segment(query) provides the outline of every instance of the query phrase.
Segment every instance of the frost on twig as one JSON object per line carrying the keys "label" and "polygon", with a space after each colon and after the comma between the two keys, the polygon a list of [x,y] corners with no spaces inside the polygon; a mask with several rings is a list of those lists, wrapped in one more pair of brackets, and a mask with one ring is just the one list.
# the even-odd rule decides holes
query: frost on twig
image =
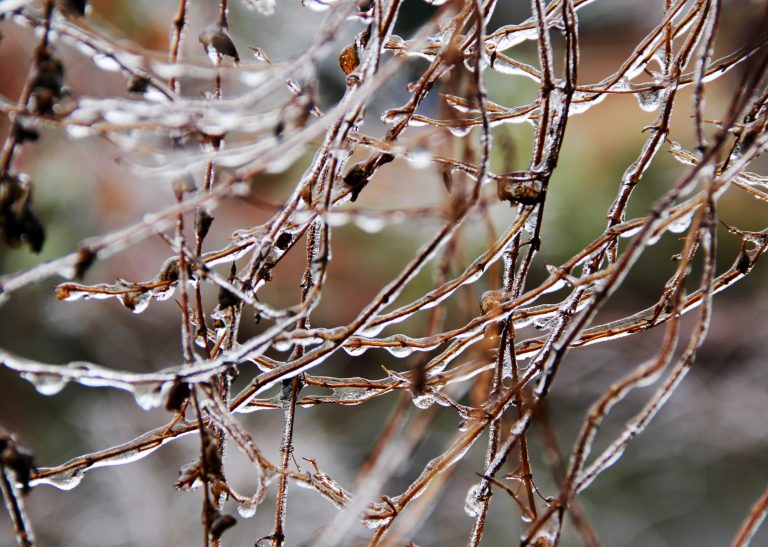
{"label": "frost on twig", "polygon": [[[167,48],[144,36],[118,37],[119,11],[82,1],[0,1],[0,56],[13,47],[24,71],[7,62],[9,85],[0,89],[3,120],[0,159],[0,300],[3,384],[9,398],[23,379],[36,388],[18,407],[44,406],[37,394],[64,401],[73,383],[106,397],[115,392],[131,394],[141,431],[58,455],[39,442],[35,461],[25,449],[39,432],[2,434],[0,462],[3,495],[17,543],[31,546],[38,513],[34,491],[47,484],[76,496],[93,469],[159,461],[176,447],[189,453],[178,477],[163,475],[156,481],[201,504],[184,522],[200,525],[206,546],[232,542],[282,545],[308,541],[323,545],[408,543],[431,537],[445,507],[462,508],[467,518],[451,516],[451,542],[478,545],[491,534],[521,535],[523,545],[555,545],[574,533],[596,546],[602,517],[580,503],[681,392],[717,319],[719,295],[751,280],[768,243],[760,212],[768,198],[764,153],[768,143],[768,41],[765,10],[745,5],[756,31],[725,34],[729,21],[745,22],[731,5],[717,0],[660,0],[624,28],[621,47],[597,48],[609,1],[532,0],[524,12],[497,1],[307,0],[290,4],[266,0],[223,0],[211,8],[180,0],[171,8],[147,7],[145,23],[167,39]],[[748,512],[733,544],[746,545],[767,513],[764,493]],[[619,351],[609,365],[590,369],[573,388],[567,380],[591,361],[595,347]],[[565,392],[581,400],[582,408],[560,413]],[[64,427],[64,414],[45,418],[53,431]],[[73,348],[59,348],[64,336],[80,337]],[[25,313],[42,309],[37,326]],[[641,342],[655,336],[651,355]],[[571,450],[559,448],[566,431]],[[94,409],[92,420],[111,420]]]}

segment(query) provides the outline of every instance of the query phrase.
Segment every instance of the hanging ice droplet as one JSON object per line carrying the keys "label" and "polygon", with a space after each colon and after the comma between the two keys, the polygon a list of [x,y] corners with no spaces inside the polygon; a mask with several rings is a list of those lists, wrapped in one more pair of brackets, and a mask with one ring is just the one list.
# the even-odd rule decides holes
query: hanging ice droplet
{"label": "hanging ice droplet", "polygon": [[278,339],[273,342],[273,348],[280,353],[290,351],[293,346],[293,341],[289,340],[282,339]]}
{"label": "hanging ice droplet", "polygon": [[127,292],[118,296],[119,299],[124,306],[136,314],[142,313],[148,306],[152,296],[150,292],[142,289],[135,291]]}
{"label": "hanging ice droplet", "polygon": [[104,54],[97,54],[93,56],[93,60],[97,67],[103,70],[111,72],[116,72],[121,69],[121,65],[113,56]]}
{"label": "hanging ice droplet", "polygon": [[334,0],[302,0],[302,5],[314,11],[318,11],[318,12],[327,10],[334,2]]}
{"label": "hanging ice droplet", "polygon": [[414,405],[418,408],[422,409],[426,409],[433,405],[435,401],[431,395],[425,394],[421,394],[423,395],[414,396],[412,400]]}
{"label": "hanging ice droplet", "polygon": [[431,166],[433,157],[430,151],[422,148],[417,148],[409,153],[406,157],[406,159],[410,165],[417,169],[425,169]]}
{"label": "hanging ice droplet", "polygon": [[669,231],[673,233],[681,233],[685,231],[690,225],[692,218],[692,214],[687,214],[683,216],[670,223],[668,227]]}
{"label": "hanging ice droplet", "polygon": [[255,503],[248,501],[240,503],[237,507],[237,510],[241,517],[246,518],[251,518],[255,515],[257,510],[257,506]]}
{"label": "hanging ice droplet", "polygon": [[482,510],[481,496],[483,488],[483,483],[477,483],[468,490],[465,500],[464,508],[465,512],[469,517],[474,518],[478,517],[481,514]]}
{"label": "hanging ice droplet", "polygon": [[343,348],[347,354],[354,357],[362,355],[368,348],[367,346],[361,345],[354,346],[350,345],[344,345]]}
{"label": "hanging ice droplet", "polygon": [[381,117],[381,121],[386,124],[392,124],[392,125],[400,123],[404,118],[405,116],[401,110],[397,109],[391,109],[383,113]]}
{"label": "hanging ice droplet", "polygon": [[141,384],[134,387],[133,392],[136,403],[144,410],[149,410],[158,406],[163,402],[162,386],[158,383],[150,383],[148,384]]}
{"label": "hanging ice droplet", "polygon": [[69,125],[66,127],[66,131],[69,136],[74,139],[80,139],[89,137],[95,133],[91,128],[81,125]]}
{"label": "hanging ice droplet", "polygon": [[620,235],[621,238],[630,238],[634,236],[641,231],[641,230],[643,226],[642,225],[638,225],[638,226],[630,228],[621,232]]}
{"label": "hanging ice droplet", "polygon": [[25,373],[20,376],[33,384],[38,392],[44,395],[49,396],[57,394],[65,387],[67,380],[62,376],[55,374],[37,374]]}
{"label": "hanging ice droplet", "polygon": [[451,133],[455,136],[461,138],[467,136],[471,130],[471,126],[467,125],[468,126],[449,126],[448,128]]}
{"label": "hanging ice droplet", "polygon": [[392,355],[397,358],[403,358],[407,357],[412,354],[414,350],[412,347],[400,346],[386,346],[386,350]]}
{"label": "hanging ice droplet", "polygon": [[377,233],[386,227],[386,223],[384,219],[370,216],[360,215],[355,218],[355,225],[366,233]]}
{"label": "hanging ice droplet", "polygon": [[661,97],[660,89],[649,89],[636,93],[636,98],[641,109],[647,112],[652,112],[659,108]]}
{"label": "hanging ice droplet", "polygon": [[80,484],[86,472],[81,468],[74,468],[56,475],[36,480],[36,483],[48,484],[62,490],[72,490]]}

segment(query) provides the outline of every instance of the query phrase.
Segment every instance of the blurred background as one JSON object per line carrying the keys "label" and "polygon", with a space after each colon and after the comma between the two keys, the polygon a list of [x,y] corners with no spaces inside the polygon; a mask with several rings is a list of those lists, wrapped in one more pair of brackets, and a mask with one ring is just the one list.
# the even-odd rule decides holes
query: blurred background
{"label": "blurred background", "polygon": [[[579,499],[604,546],[727,545],[768,481],[768,385],[764,319],[768,310],[765,265],[760,264],[745,280],[716,297],[711,332],[692,370],[648,430],[631,444],[621,461],[602,475]],[[201,492],[177,492],[173,487],[178,468],[196,457],[199,439],[192,436],[170,443],[143,460],[128,465],[92,470],[74,491],[37,486],[25,500],[40,545],[116,546],[196,544],[201,540]],[[13,164],[34,181],[34,202],[48,235],[41,255],[0,247],[0,276],[73,251],[81,240],[125,226],[175,201],[168,180],[135,175],[130,162],[139,160],[100,136],[71,140],[62,128],[42,127],[40,142],[24,146]],[[63,279],[49,278],[14,294],[0,309],[0,347],[24,357],[55,364],[84,359],[118,370],[152,371],[181,363],[179,313],[175,300],[154,303],[138,317],[113,300],[58,302],[54,289]],[[601,234],[624,170],[637,156],[658,113],[641,111],[632,95],[614,95],[584,114],[571,117],[546,206],[542,247],[530,276],[533,284],[546,278],[545,264],[560,264]],[[0,425],[35,455],[38,465],[49,466],[126,441],[170,420],[164,409],[140,410],[129,393],[70,384],[53,398],[40,395],[31,384],[0,367]],[[333,229],[333,258],[322,302],[311,318],[314,325],[332,327],[349,322],[441,226],[442,217],[425,215],[379,226],[342,225]],[[362,462],[402,394],[397,392],[354,407],[323,405],[297,410],[294,456],[304,471],[309,457],[344,487],[351,488]],[[566,455],[589,406],[617,379],[654,354],[663,333],[659,330],[572,351],[564,363],[546,409]],[[637,44],[660,21],[664,2],[598,1],[579,11],[581,48],[580,82],[596,82],[617,70]],[[245,64],[249,47],[258,46],[275,62],[289,61],[303,52],[314,37],[325,14],[303,8],[297,0],[279,1],[274,16],[265,17],[232,0],[228,26]],[[178,2],[93,0],[87,25],[123,44],[133,44],[164,57]],[[423,208],[446,211],[451,199],[435,166],[397,160],[381,169],[355,206],[368,209]],[[314,152],[311,148],[284,173],[257,177],[250,196],[225,201],[217,210],[206,251],[226,245],[233,231],[265,223],[295,188]],[[464,512],[465,494],[483,468],[484,436],[454,471],[420,527],[402,539],[424,545],[464,545],[473,522]],[[676,265],[669,258],[680,251],[681,242],[670,233],[647,252],[599,316],[604,320],[625,316],[655,303]],[[151,237],[90,269],[85,282],[144,281],[153,278],[171,252],[161,237]],[[54,45],[65,66],[65,82],[74,97],[128,97],[124,75],[100,70],[92,60],[64,41]],[[15,103],[28,71],[36,40],[33,31],[8,19],[0,22],[0,95]],[[382,493],[398,495],[430,460],[445,450],[460,424],[454,410],[440,407],[426,437]],[[287,545],[309,545],[336,510],[310,490],[289,487]],[[386,130],[380,114],[407,101],[407,86],[428,64],[410,59],[372,98],[361,131],[380,138]],[[641,216],[686,170],[666,148],[659,153],[632,198],[628,217]],[[398,360],[387,352],[371,350],[357,358],[337,351],[319,374],[381,378],[384,368],[406,372],[415,356]],[[337,103],[346,88],[336,55],[363,27],[351,20],[317,66],[317,87],[323,111]],[[527,123],[495,127],[494,170],[525,169],[530,157],[532,129]],[[764,8],[760,2],[725,1],[715,58],[742,47],[752,21]],[[258,296],[274,306],[288,306],[298,301],[300,276],[304,267],[303,242],[275,269],[273,280]],[[516,504],[497,490],[483,544],[514,545],[522,529]],[[751,231],[765,228],[764,205],[745,193],[729,192],[719,205],[722,220]],[[539,88],[532,80],[485,71],[490,100],[509,107],[535,99]],[[262,411],[238,417],[268,458],[278,462],[282,413]],[[197,35],[217,17],[217,2],[191,2],[180,58],[206,60]],[[460,325],[478,313],[480,294],[500,283],[498,269],[447,302],[447,326]],[[243,520],[224,536],[229,545],[249,545],[272,531],[274,486],[254,517]],[[608,444],[652,392],[643,388],[616,408],[599,432],[595,452]],[[722,117],[742,73],[739,67],[706,87],[706,114],[712,121]],[[461,272],[486,246],[489,234],[479,216],[466,225],[453,273]],[[439,8],[421,0],[405,0],[395,32],[408,40]],[[671,139],[693,148],[692,93],[682,90],[672,121]],[[229,448],[225,462],[228,480],[241,492],[253,492],[257,483],[250,467],[237,449]],[[558,491],[543,457],[538,427],[529,434],[535,483],[546,496]],[[500,2],[488,30],[530,17],[527,2]],[[727,269],[738,254],[739,239],[720,229],[719,270]],[[429,291],[434,273],[430,268],[409,284],[395,306]],[[495,203],[490,212],[497,234],[514,218],[507,203]],[[529,41],[512,50],[514,58],[537,65],[535,42]],[[212,87],[211,81],[183,80],[181,89],[190,97]],[[7,514],[0,515],[0,545],[11,545],[14,539]],[[396,327],[407,334],[421,336],[426,322],[419,317]],[[434,91],[419,112],[437,116],[440,99]],[[236,95],[244,84],[224,79],[224,96]],[[360,525],[348,544],[364,544],[369,533]],[[408,128],[405,140],[419,147],[421,128]],[[562,545],[581,544],[567,522]],[[242,340],[260,328],[244,320]],[[768,530],[762,530],[752,544],[768,545]],[[216,301],[215,290],[203,293],[209,310]],[[768,166],[763,158],[749,168],[763,174]],[[8,133],[7,115],[0,118],[0,136]]]}

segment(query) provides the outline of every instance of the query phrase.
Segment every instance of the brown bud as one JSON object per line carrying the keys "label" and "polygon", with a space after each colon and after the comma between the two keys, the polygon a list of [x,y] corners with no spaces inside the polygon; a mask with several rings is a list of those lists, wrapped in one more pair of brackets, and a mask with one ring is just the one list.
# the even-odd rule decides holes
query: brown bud
{"label": "brown bud", "polygon": [[349,75],[358,68],[360,62],[357,45],[354,43],[345,47],[341,52],[338,59],[339,65],[345,75]]}
{"label": "brown bud", "polygon": [[137,94],[142,94],[146,92],[148,88],[150,82],[149,78],[143,76],[135,75],[130,78],[127,87],[127,92]]}
{"label": "brown bud", "polygon": [[76,16],[84,16],[86,10],[87,4],[87,0],[58,0],[57,5],[60,10],[66,13]]}
{"label": "brown bud", "polygon": [[220,538],[223,533],[228,529],[234,526],[238,521],[231,515],[227,514],[223,514],[214,519],[210,527],[210,532],[212,537],[216,539]]}
{"label": "brown bud", "polygon": [[209,56],[213,59],[221,59],[224,55],[233,58],[235,62],[239,62],[239,55],[232,39],[228,32],[227,26],[216,23],[206,28],[199,36],[199,40]]}
{"label": "brown bud", "polygon": [[197,208],[195,215],[195,229],[197,238],[200,240],[204,239],[208,233],[214,218],[208,210],[204,208]]}
{"label": "brown bud", "polygon": [[171,412],[179,412],[190,395],[190,389],[189,384],[178,379],[176,379],[173,383],[166,397],[165,405],[165,409]]}
{"label": "brown bud", "polygon": [[83,278],[88,269],[93,265],[97,257],[97,252],[87,247],[83,247],[78,250],[78,252],[74,268],[74,277],[79,280]]}
{"label": "brown bud", "polygon": [[542,192],[539,184],[534,181],[508,177],[497,178],[497,194],[500,201],[509,201],[512,205],[516,204],[527,205],[534,205],[540,202]]}

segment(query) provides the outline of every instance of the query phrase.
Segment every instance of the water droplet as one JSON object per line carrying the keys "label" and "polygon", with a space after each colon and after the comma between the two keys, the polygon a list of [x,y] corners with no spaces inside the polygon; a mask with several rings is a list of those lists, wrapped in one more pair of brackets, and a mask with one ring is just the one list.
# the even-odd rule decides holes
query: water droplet
{"label": "water droplet", "polygon": [[385,349],[392,355],[397,358],[403,358],[407,357],[412,354],[414,350],[412,347],[402,346],[386,346]]}
{"label": "water droplet", "polygon": [[103,115],[104,120],[112,124],[119,125],[127,125],[135,123],[138,118],[133,112],[117,109],[112,109],[104,112]]}
{"label": "water droplet", "polygon": [[425,394],[421,394],[423,395],[414,396],[412,400],[414,405],[418,408],[422,409],[426,409],[433,405],[435,401],[431,395]]}
{"label": "water droplet", "polygon": [[176,287],[176,283],[169,283],[167,286],[163,287],[164,286],[158,287],[152,290],[152,298],[158,301],[164,301],[170,299],[174,295]]}
{"label": "water droplet", "polygon": [[401,110],[397,109],[391,109],[383,113],[381,117],[381,121],[386,124],[390,124],[394,125],[399,123],[405,117]]}
{"label": "water droplet", "polygon": [[94,131],[89,127],[78,125],[69,125],[66,127],[66,131],[69,136],[74,139],[80,139],[88,137],[94,134]]}
{"label": "water droplet", "polygon": [[50,396],[57,394],[66,386],[67,380],[62,376],[55,374],[37,374],[25,373],[20,376],[34,385],[37,391],[43,395]]}
{"label": "water droplet", "polygon": [[355,225],[365,232],[368,233],[378,233],[386,227],[386,223],[384,219],[365,215],[358,215],[355,219]]}
{"label": "water droplet", "polygon": [[163,401],[162,385],[158,383],[149,383],[147,384],[139,384],[134,387],[133,392],[136,403],[144,410],[149,410],[159,406]]}
{"label": "water droplet", "polygon": [[362,345],[351,345],[345,344],[343,347],[347,354],[354,357],[362,355],[369,347]]}
{"label": "water droplet", "polygon": [[417,148],[409,153],[406,157],[406,159],[410,165],[417,169],[426,169],[432,165],[432,155],[430,151],[422,148]]}
{"label": "water droplet", "polygon": [[122,68],[115,58],[110,55],[102,54],[101,53],[93,56],[93,60],[97,67],[103,70],[111,72],[116,72]]}
{"label": "water droplet", "polygon": [[386,324],[382,324],[384,323],[364,328],[359,332],[360,335],[365,337],[372,338],[378,336],[381,331],[385,328]]}
{"label": "water droplet", "polygon": [[257,508],[257,504],[250,501],[245,501],[247,502],[242,502],[237,506],[237,510],[241,517],[246,518],[252,518],[256,514]]}
{"label": "water droplet", "polygon": [[273,342],[273,348],[280,353],[290,351],[293,346],[293,341],[286,339],[278,339]]}
{"label": "water droplet", "polygon": [[560,278],[554,282],[551,286],[541,292],[541,294],[546,294],[550,293],[555,292],[566,286],[567,283],[565,279]]}
{"label": "water droplet", "polygon": [[131,291],[117,296],[123,305],[134,313],[139,314],[146,310],[152,298],[152,293],[143,289],[136,291]]}
{"label": "water droplet", "polygon": [[451,133],[455,136],[461,138],[467,136],[471,130],[471,125],[465,126],[449,126],[448,128]]}
{"label": "water droplet", "polygon": [[687,214],[670,223],[668,227],[669,231],[675,233],[681,233],[685,231],[690,225],[692,218],[692,214]]}
{"label": "water droplet", "polygon": [[652,112],[659,108],[661,97],[660,89],[649,89],[636,93],[636,98],[641,109],[647,112]]}
{"label": "water droplet", "polygon": [[314,11],[318,11],[319,12],[328,10],[331,5],[333,4],[333,0],[302,0],[302,5]]}
{"label": "water droplet", "polygon": [[620,237],[625,238],[630,238],[637,234],[642,229],[642,225],[638,225],[622,232],[621,231]]}
{"label": "water droplet", "polygon": [[80,484],[86,472],[81,468],[74,468],[67,471],[48,477],[39,479],[33,482],[33,484],[47,484],[55,487],[61,490],[72,490]]}

